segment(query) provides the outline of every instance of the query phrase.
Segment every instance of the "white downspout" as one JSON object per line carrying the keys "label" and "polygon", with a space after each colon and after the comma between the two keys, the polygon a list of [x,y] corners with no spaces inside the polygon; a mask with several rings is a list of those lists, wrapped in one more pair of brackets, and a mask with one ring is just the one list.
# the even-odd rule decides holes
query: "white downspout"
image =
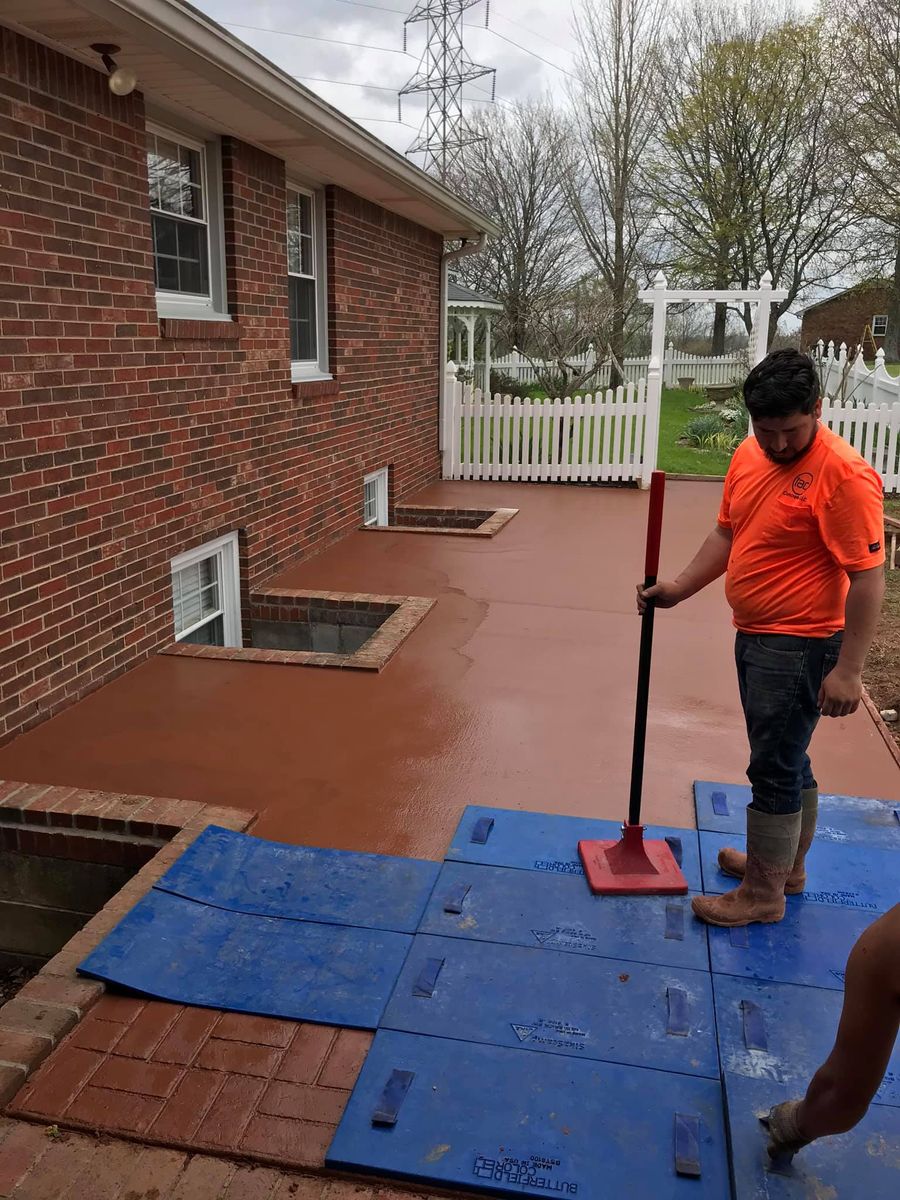
{"label": "white downspout", "polygon": [[440,295],[440,321],[439,354],[440,361],[439,408],[439,451],[443,454],[444,444],[444,431],[447,351],[448,323],[447,297],[448,271],[449,264],[462,258],[482,251],[488,243],[489,235],[482,231],[475,242],[464,240],[462,245],[457,249],[444,253],[441,262]]}

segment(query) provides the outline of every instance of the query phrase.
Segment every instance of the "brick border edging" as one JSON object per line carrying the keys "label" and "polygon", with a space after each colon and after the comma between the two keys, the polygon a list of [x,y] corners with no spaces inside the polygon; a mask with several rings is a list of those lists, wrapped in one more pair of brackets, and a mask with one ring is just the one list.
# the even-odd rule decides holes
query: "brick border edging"
{"label": "brick border edging", "polygon": [[267,597],[302,601],[313,600],[334,601],[367,609],[374,605],[390,606],[394,610],[355,653],[347,655],[294,650],[275,650],[197,645],[180,642],[171,643],[157,652],[163,655],[222,661],[250,662],[291,666],[309,666],[380,672],[436,604],[436,599],[424,597],[298,590],[293,588],[264,587],[251,595],[251,607]]}
{"label": "brick border edging", "polygon": [[900,768],[900,748],[870,695],[867,688],[863,687],[862,699],[863,703],[893,758],[896,765]]}
{"label": "brick border edging", "polygon": [[[390,524],[382,526],[374,525],[364,525],[359,527],[362,532],[387,532],[409,534],[449,535],[458,537],[491,538],[495,536],[518,514],[519,509],[504,509],[491,509],[491,515],[474,528],[456,526],[434,527]],[[408,509],[424,512],[431,510],[442,513],[453,511],[461,514],[474,513],[485,510],[461,508],[450,509],[446,506],[405,504],[397,508]]]}
{"label": "brick border edging", "polygon": [[0,783],[0,816],[58,829],[76,829],[164,838],[167,842],[47,964],[0,1008],[0,1105],[7,1105],[30,1075],[105,992],[105,984],[77,976],[76,966],[91,952],[207,826],[213,823],[244,832],[258,815],[254,812],[181,800],[103,792],[59,786],[4,781]]}

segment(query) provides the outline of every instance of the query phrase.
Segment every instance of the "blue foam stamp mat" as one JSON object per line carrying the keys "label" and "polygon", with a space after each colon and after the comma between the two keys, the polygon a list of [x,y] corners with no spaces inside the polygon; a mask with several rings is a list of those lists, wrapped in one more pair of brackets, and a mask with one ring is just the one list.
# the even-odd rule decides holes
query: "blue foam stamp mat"
{"label": "blue foam stamp mat", "polygon": [[376,1028],[413,938],[406,934],[252,916],[207,906],[160,891],[150,890],[78,968],[84,974],[166,1001],[263,1015],[362,1028]]}
{"label": "blue foam stamp mat", "polygon": [[[841,1013],[843,994],[823,989],[718,976],[714,979],[715,1007],[723,1072],[751,1079],[767,1079],[793,1090],[794,1096],[803,1096],[812,1077],[828,1056],[832,1048]],[[897,1045],[874,1103],[900,1108],[900,1049]]]}
{"label": "blue foam stamp mat", "polygon": [[776,1104],[799,1097],[805,1089],[787,1086],[766,1078],[753,1079],[728,1073],[724,1079],[736,1200],[890,1200],[900,1194],[900,1109],[873,1104],[860,1124],[846,1134],[820,1139],[797,1154],[789,1167],[771,1168],[766,1151],[766,1132],[758,1120]]}
{"label": "blue foam stamp mat", "polygon": [[521,1049],[539,1054],[559,1054],[719,1079],[711,976],[704,972],[452,938],[417,935],[381,1022],[383,1028]]}
{"label": "blue foam stamp mat", "polygon": [[503,1194],[580,1196],[585,1200],[723,1200],[730,1195],[720,1082],[570,1058],[379,1030],[325,1160],[330,1167],[388,1175],[449,1188],[472,1188]]}
{"label": "blue foam stamp mat", "polygon": [[[881,800],[822,793],[819,800],[819,818],[816,836],[818,840],[900,850],[900,804]],[[743,835],[746,831],[746,807],[751,801],[751,788],[745,785],[694,781],[695,810],[698,830]]]}
{"label": "blue foam stamp mat", "polygon": [[689,896],[596,896],[590,893],[582,876],[559,875],[455,862],[445,862],[419,928],[421,932],[488,942],[549,949],[708,971],[707,927],[692,917]]}
{"label": "blue foam stamp mat", "polygon": [[709,927],[709,944],[711,965],[714,973],[832,989],[842,992],[847,959],[858,937],[878,916],[870,911],[851,908],[836,908],[829,905],[796,903],[789,897],[784,919],[777,923],[752,925],[735,929]]}
{"label": "blue foam stamp mat", "polygon": [[[584,876],[577,849],[579,840],[617,840],[621,835],[621,822],[468,805],[461,819],[446,856],[448,860],[529,870],[555,874]],[[696,830],[671,827],[645,826],[646,839],[674,839],[673,850],[686,879],[690,891],[701,891],[699,852]]]}
{"label": "blue foam stamp mat", "polygon": [[296,919],[413,933],[417,926],[440,868],[434,862],[276,843],[211,825],[201,834],[155,885],[158,889],[228,910],[272,917]]}
{"label": "blue foam stamp mat", "polygon": [[[802,894],[787,897],[787,905],[818,904],[839,907],[851,907],[882,914],[894,905],[900,892],[900,852],[857,844],[842,844],[815,839],[805,862],[808,876],[807,888]],[[737,887],[739,881],[724,874],[718,869],[717,856],[721,848],[731,846],[742,851],[746,849],[746,837],[701,831],[700,838],[705,893],[721,893]]]}

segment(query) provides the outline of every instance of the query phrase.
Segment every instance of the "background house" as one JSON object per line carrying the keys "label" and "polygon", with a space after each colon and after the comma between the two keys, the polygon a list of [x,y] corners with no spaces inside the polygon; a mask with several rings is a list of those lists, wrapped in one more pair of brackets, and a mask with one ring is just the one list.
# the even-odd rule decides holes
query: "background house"
{"label": "background house", "polygon": [[885,280],[875,280],[861,283],[807,307],[803,310],[800,336],[802,348],[808,349],[820,340],[826,343],[833,340],[837,346],[843,341],[852,349],[863,343],[865,337],[864,351],[870,355],[874,349],[883,347],[887,328],[889,305],[889,282]]}
{"label": "background house", "polygon": [[[239,645],[249,590],[288,561],[315,553],[372,514],[438,478],[444,239],[475,238],[494,227],[457,197],[192,8],[175,0],[70,0],[5,0],[0,13],[0,120],[3,160],[0,222],[0,385],[5,405],[0,525],[0,738],[28,727],[117,675],[173,639]],[[136,72],[136,89],[115,95],[96,44],[112,46],[113,65]]]}

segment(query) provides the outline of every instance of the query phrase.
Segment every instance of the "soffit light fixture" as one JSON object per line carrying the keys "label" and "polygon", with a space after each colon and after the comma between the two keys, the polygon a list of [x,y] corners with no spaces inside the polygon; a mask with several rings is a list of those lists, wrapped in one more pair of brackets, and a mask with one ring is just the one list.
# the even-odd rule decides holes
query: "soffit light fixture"
{"label": "soffit light fixture", "polygon": [[127,96],[133,92],[137,84],[137,74],[132,68],[124,67],[118,67],[113,56],[119,53],[121,49],[118,45],[106,43],[93,43],[90,48],[99,55],[108,73],[108,84],[110,91],[119,96]]}

